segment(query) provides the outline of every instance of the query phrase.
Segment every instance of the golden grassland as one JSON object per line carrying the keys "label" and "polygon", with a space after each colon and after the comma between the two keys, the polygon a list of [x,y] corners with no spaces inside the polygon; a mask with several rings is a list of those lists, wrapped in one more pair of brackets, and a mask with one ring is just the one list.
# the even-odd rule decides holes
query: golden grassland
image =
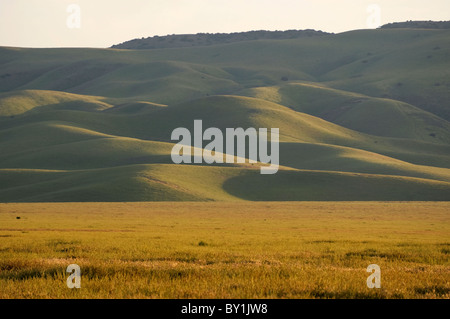
{"label": "golden grassland", "polygon": [[[136,202],[132,203],[62,203],[0,204],[0,298],[450,298],[450,202],[279,202],[211,203],[178,202],[150,203]],[[81,289],[68,289],[66,267],[70,264],[78,264],[81,268]],[[366,284],[368,264],[378,264],[381,269],[381,289],[369,289]]]}

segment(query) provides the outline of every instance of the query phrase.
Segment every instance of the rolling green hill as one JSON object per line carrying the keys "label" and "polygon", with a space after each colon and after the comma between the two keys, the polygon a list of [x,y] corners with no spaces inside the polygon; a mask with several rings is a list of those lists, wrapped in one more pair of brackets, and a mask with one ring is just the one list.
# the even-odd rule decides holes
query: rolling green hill
{"label": "rolling green hill", "polygon": [[[289,200],[450,200],[450,30],[387,27],[377,30],[360,30],[333,35],[271,38],[267,36],[224,42],[196,43],[190,47],[174,44],[151,50],[105,49],[46,49],[0,48],[0,201],[149,201],[172,200],[180,201]],[[192,130],[195,119],[203,120],[203,128],[280,128],[280,169],[275,175],[260,175],[259,164],[173,164],[170,154],[175,142],[170,139],[172,130],[180,126]]]}
{"label": "rolling green hill", "polygon": [[63,92],[39,90],[25,90],[23,91],[16,91],[0,94],[0,117],[15,116],[39,108],[42,110],[43,108],[58,109],[92,110],[95,111],[103,110],[112,107],[109,104],[102,101],[105,98],[100,98],[83,95],[72,94]]}
{"label": "rolling green hill", "polygon": [[450,143],[450,127],[449,122],[433,114],[407,103],[385,98],[376,98],[356,93],[331,88],[313,83],[290,83],[284,85],[272,87],[255,88],[244,90],[241,94],[271,101],[287,106],[297,111],[310,114],[351,129],[369,134],[380,136],[416,139],[432,142]]}

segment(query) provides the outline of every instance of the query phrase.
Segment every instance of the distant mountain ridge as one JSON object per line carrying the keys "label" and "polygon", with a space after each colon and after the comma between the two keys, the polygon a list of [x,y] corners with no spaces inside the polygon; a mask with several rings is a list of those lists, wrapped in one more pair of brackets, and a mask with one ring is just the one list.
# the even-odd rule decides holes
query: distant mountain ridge
{"label": "distant mountain ridge", "polygon": [[180,47],[203,46],[254,40],[269,39],[294,39],[304,37],[310,37],[327,35],[331,33],[307,29],[309,30],[266,31],[265,30],[231,33],[209,33],[187,34],[161,36],[157,36],[130,40],[117,45],[114,45],[110,48],[121,49],[149,49],[172,48]]}
{"label": "distant mountain ridge", "polygon": [[414,21],[398,22],[386,24],[380,27],[380,28],[384,29],[393,28],[410,28],[431,29],[450,29],[450,21],[433,21],[429,20],[431,21]]}
{"label": "distant mountain ridge", "polygon": [[[260,40],[293,39],[307,37],[314,37],[335,34],[311,29],[304,30],[269,31],[264,30],[230,33],[208,33],[186,34],[175,34],[163,36],[156,36],[130,40],[110,47],[114,49],[132,49],[136,50],[149,49],[178,48],[182,47],[205,46],[238,42],[256,40]],[[385,24],[380,27],[382,29],[407,28],[434,29],[450,29],[450,21],[407,21],[405,22],[398,22]]]}

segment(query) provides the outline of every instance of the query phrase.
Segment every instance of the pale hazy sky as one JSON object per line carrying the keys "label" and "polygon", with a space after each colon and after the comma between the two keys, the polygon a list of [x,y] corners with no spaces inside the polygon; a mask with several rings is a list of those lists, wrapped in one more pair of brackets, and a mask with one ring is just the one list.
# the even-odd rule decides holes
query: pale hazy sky
{"label": "pale hazy sky", "polygon": [[450,20],[450,0],[267,0],[41,0],[0,0],[0,46],[41,47],[108,47],[135,38],[170,34],[234,32],[257,30],[313,29],[337,33],[355,29],[364,29],[373,27],[378,23],[383,24],[396,21],[417,20]]}

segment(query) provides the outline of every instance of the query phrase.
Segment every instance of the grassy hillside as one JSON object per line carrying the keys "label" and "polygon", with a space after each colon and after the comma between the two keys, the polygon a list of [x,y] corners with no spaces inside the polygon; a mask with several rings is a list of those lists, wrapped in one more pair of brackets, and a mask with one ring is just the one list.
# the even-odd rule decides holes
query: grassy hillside
{"label": "grassy hillside", "polygon": [[[333,35],[287,39],[253,39],[224,44],[145,50],[99,49],[42,49],[0,48],[0,201],[43,201],[276,200],[448,200],[450,196],[450,87],[449,30],[384,28],[379,30],[362,30]],[[171,131],[178,127],[192,128],[195,119],[203,119],[203,127],[280,128],[280,171],[274,175],[261,175],[258,164],[174,165],[169,154],[176,141],[170,141]]]}
{"label": "grassy hillside", "polygon": [[240,88],[276,85],[287,81],[319,81],[331,87],[364,94],[374,97],[391,98],[409,103],[446,119],[450,118],[446,104],[449,99],[448,80],[449,61],[448,56],[450,48],[448,41],[450,30],[394,29],[362,30],[318,37],[280,40],[258,40],[200,47],[141,50],[94,49],[36,49],[2,48],[0,52],[0,91],[9,91],[15,89],[40,89],[63,90],[68,92],[113,97],[144,97],[147,101],[165,104],[182,102],[187,98],[196,98],[210,94],[233,93]]}
{"label": "grassy hillside", "polygon": [[240,94],[256,97],[285,105],[297,111],[307,113],[357,131],[379,136],[416,139],[424,141],[450,143],[450,127],[449,122],[433,114],[406,103],[386,98],[376,98],[361,94],[331,88],[313,83],[290,83],[281,86],[247,89]]}
{"label": "grassy hillside", "polygon": [[37,108],[41,108],[62,109],[68,109],[100,111],[111,107],[110,104],[103,102],[104,98],[73,94],[55,91],[37,90],[26,90],[22,91],[16,91],[0,94],[0,117],[3,117],[19,115]]}
{"label": "grassy hillside", "polygon": [[332,200],[399,200],[406,201],[423,200],[446,201],[450,190],[450,182],[442,182],[434,180],[394,176],[302,170],[281,170],[275,175],[261,175],[258,169],[202,166],[177,166],[170,164],[152,164],[115,167],[106,169],[61,171],[10,169],[0,169],[0,178],[9,185],[0,189],[0,200],[7,202],[89,201],[94,202],[102,200],[107,201],[226,201],[246,200],[299,201]]}

